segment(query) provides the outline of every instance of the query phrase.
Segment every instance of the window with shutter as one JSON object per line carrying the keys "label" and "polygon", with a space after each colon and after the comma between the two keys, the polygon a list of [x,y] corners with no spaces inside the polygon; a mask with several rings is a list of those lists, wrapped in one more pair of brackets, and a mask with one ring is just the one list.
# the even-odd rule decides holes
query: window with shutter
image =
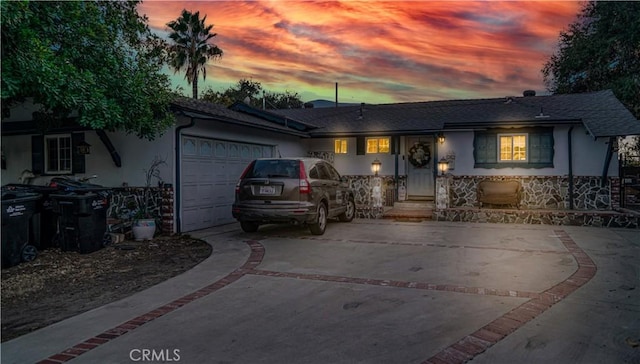
{"label": "window with shutter", "polygon": [[553,167],[554,145],[553,128],[538,128],[506,129],[496,129],[485,131],[477,131],[474,135],[474,168],[542,168]]}
{"label": "window with shutter", "polygon": [[78,144],[84,141],[84,133],[74,133],[70,134],[33,135],[31,140],[32,144],[32,171],[37,174],[48,175],[85,173],[85,156],[78,153]]}

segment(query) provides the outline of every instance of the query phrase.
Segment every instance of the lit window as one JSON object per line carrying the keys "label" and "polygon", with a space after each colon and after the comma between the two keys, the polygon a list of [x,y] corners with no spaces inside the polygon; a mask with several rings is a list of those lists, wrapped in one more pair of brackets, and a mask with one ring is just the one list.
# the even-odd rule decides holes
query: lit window
{"label": "lit window", "polygon": [[382,138],[367,138],[366,143],[367,148],[366,150],[367,154],[380,153],[390,153],[390,137],[384,137]]}
{"label": "lit window", "polygon": [[335,139],[334,146],[334,150],[336,154],[346,154],[347,152],[347,140],[345,139]]}
{"label": "lit window", "polygon": [[72,148],[71,137],[68,135],[51,135],[45,137],[45,159],[46,173],[72,173]]}
{"label": "lit window", "polygon": [[511,135],[507,135],[501,134],[499,137],[499,161],[527,161],[527,135],[525,134],[516,135],[516,134]]}

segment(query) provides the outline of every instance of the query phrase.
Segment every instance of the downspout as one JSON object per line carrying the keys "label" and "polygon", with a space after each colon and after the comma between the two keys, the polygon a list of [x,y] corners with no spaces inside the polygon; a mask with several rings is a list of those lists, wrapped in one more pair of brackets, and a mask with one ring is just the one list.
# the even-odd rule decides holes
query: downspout
{"label": "downspout", "polygon": [[573,172],[572,161],[572,132],[575,126],[571,125],[568,131],[568,162],[569,196],[569,209],[572,210],[574,209],[574,198],[573,200],[574,192]]}
{"label": "downspout", "polygon": [[610,137],[609,140],[606,157],[605,156],[605,161],[603,169],[601,182],[601,186],[603,189],[606,185],[606,179],[608,175],[608,171],[613,154],[613,145],[615,141],[615,137]]}
{"label": "downspout", "polygon": [[400,136],[394,136],[395,140],[394,146],[395,146],[394,150],[395,158],[394,182],[395,186],[395,196],[394,203],[397,199],[399,195],[399,164]]}
{"label": "downspout", "polygon": [[192,117],[190,117],[190,123],[185,125],[181,125],[175,128],[175,156],[176,176],[175,180],[176,184],[174,187],[175,199],[175,208],[174,212],[176,217],[176,233],[181,234],[181,190],[180,185],[181,181],[180,176],[181,178],[180,152],[181,140],[180,142],[181,130],[195,126],[195,119]]}

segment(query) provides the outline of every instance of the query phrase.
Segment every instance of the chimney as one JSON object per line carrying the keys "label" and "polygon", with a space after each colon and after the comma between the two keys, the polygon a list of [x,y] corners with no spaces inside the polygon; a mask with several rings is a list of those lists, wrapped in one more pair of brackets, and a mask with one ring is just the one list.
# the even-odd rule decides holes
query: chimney
{"label": "chimney", "polygon": [[525,97],[529,97],[536,96],[536,91],[534,90],[526,90],[523,92],[523,96]]}

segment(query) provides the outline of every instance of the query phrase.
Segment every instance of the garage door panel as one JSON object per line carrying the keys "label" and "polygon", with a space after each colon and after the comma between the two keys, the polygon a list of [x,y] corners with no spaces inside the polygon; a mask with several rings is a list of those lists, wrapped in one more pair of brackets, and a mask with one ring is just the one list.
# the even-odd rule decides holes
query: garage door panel
{"label": "garage door panel", "polygon": [[189,160],[185,160],[182,164],[182,180],[184,184],[197,183],[199,176],[198,168],[199,170],[199,165],[197,160],[193,161]]}
{"label": "garage door panel", "polygon": [[189,185],[183,184],[182,191],[182,200],[183,198],[182,205],[186,208],[196,206],[198,205],[198,185]]}
{"label": "garage door panel", "polygon": [[202,229],[213,226],[213,213],[214,209],[211,207],[206,208],[194,208],[184,209],[183,214],[183,231],[190,231]]}
{"label": "garage door panel", "polygon": [[231,211],[231,206],[227,204],[223,204],[219,205],[215,205],[213,215],[215,219],[214,224],[216,225],[220,225],[234,222],[234,220]]}

